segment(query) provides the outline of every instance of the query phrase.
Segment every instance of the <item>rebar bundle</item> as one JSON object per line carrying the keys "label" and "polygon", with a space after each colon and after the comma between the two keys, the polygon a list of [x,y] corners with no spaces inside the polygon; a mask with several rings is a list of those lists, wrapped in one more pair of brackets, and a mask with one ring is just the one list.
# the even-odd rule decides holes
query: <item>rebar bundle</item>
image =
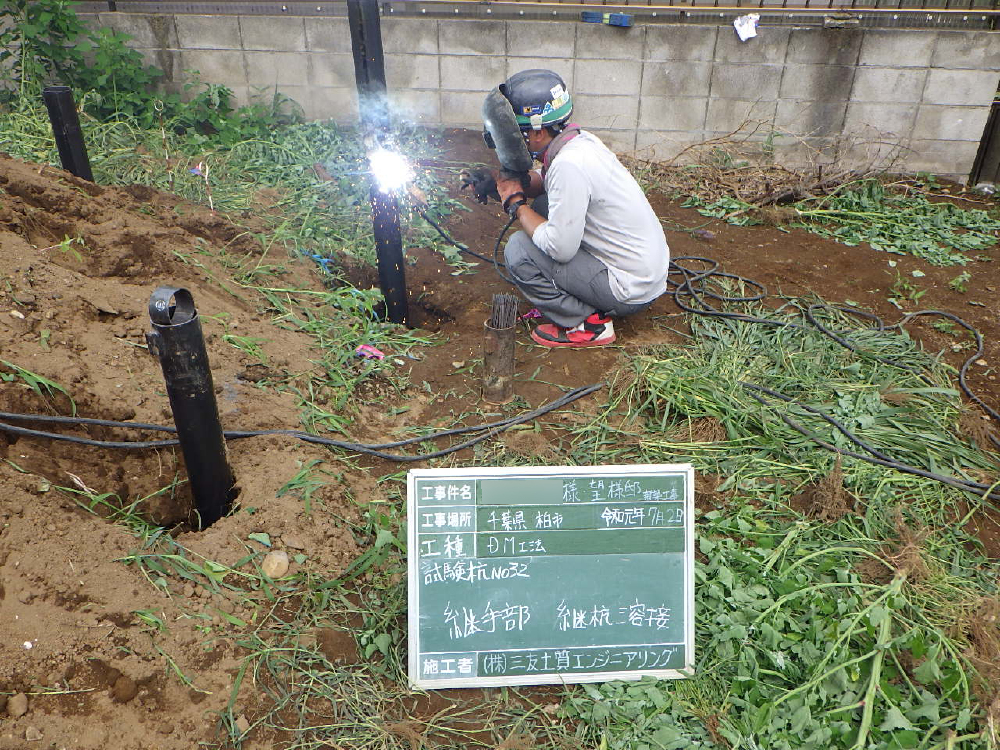
{"label": "rebar bundle", "polygon": [[491,328],[502,330],[513,327],[517,319],[518,299],[517,295],[506,293],[494,294],[492,300],[492,310],[489,324]]}

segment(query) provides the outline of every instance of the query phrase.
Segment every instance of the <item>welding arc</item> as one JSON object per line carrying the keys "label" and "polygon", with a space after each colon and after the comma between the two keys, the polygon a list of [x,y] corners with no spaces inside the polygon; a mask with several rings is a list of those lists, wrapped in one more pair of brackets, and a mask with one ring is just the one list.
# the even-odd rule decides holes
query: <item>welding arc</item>
{"label": "welding arc", "polygon": [[[396,462],[413,462],[436,458],[470,447],[517,425],[531,421],[595,392],[603,387],[602,382],[576,388],[533,410],[505,419],[479,425],[454,428],[398,441],[378,444],[363,444],[326,438],[297,430],[274,429],[251,431],[225,431],[224,437],[231,440],[273,435],[289,436],[306,442],[338,448]],[[0,431],[19,436],[49,439],[102,448],[139,449],[167,447],[180,444],[176,439],[153,441],[104,441],[20,427],[0,421]],[[0,412],[0,420],[29,421],[45,423],[99,426],[176,433],[176,427],[160,425],[75,417],[66,417]],[[422,454],[410,455],[387,453],[388,449],[469,433],[477,433],[473,437],[440,450]]]}

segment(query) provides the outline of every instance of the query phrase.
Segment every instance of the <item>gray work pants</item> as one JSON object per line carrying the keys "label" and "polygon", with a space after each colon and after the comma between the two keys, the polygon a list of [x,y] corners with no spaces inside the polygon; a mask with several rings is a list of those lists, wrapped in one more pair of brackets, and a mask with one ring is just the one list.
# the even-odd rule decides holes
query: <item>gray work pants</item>
{"label": "gray work pants", "polygon": [[[570,328],[579,324],[595,311],[616,316],[631,315],[647,308],[653,303],[633,304],[619,302],[611,291],[607,267],[583,246],[568,263],[559,263],[537,247],[525,232],[517,231],[508,241],[505,247],[504,256],[509,275],[523,295],[547,317],[559,326]],[[532,208],[547,217],[547,196],[542,195],[533,203]]]}

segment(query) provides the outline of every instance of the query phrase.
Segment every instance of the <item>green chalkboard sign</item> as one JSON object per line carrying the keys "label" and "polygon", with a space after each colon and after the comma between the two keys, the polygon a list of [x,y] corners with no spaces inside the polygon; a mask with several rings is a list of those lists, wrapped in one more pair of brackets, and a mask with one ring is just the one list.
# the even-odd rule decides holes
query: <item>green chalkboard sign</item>
{"label": "green chalkboard sign", "polygon": [[659,465],[411,470],[408,475],[409,678],[413,687],[438,688],[591,682],[652,676],[677,679],[694,673],[693,517],[693,469],[688,463]]}

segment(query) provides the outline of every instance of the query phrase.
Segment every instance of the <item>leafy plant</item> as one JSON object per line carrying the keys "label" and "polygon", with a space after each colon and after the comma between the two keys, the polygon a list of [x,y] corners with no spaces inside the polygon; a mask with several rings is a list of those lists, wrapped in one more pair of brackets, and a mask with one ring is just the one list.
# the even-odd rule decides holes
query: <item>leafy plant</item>
{"label": "leafy plant", "polygon": [[[153,124],[154,110],[153,103],[157,96],[153,88],[163,73],[156,67],[146,65],[141,54],[127,46],[128,36],[106,28],[100,28],[90,34],[89,41],[91,48],[86,57],[86,63],[76,66],[68,75],[69,83],[80,91],[93,93],[83,100],[87,112],[99,120],[126,117],[133,117],[148,127]],[[180,101],[175,95],[167,98],[172,108],[181,107]]]}
{"label": "leafy plant", "polygon": [[931,325],[934,329],[952,336],[956,336],[958,332],[956,324],[948,319],[942,319],[934,321]]}
{"label": "leafy plant", "polygon": [[949,288],[959,293],[963,294],[967,292],[967,287],[968,283],[971,279],[971,273],[964,271],[962,273],[949,281]]}
{"label": "leafy plant", "polygon": [[996,244],[1000,222],[982,210],[960,208],[949,202],[931,202],[923,194],[894,192],[878,180],[869,179],[845,186],[831,195],[794,204],[799,220],[793,224],[848,245],[868,242],[873,249],[898,254],[913,255],[937,266],[964,265],[974,258],[969,255]]}
{"label": "leafy plant", "polygon": [[915,303],[926,293],[927,289],[921,289],[908,279],[903,276],[897,271],[895,280],[890,287],[891,296],[887,300],[898,308],[902,309],[902,302],[906,302]]}
{"label": "leafy plant", "polygon": [[738,226],[749,226],[758,225],[762,223],[757,217],[755,207],[734,197],[726,196],[721,197],[707,204],[698,197],[690,196],[682,203],[682,207],[694,207],[704,216],[724,219],[728,223]]}
{"label": "leafy plant", "polygon": [[12,371],[11,373],[0,372],[0,381],[11,382],[20,378],[27,387],[42,397],[55,398],[57,392],[62,394],[68,399],[71,406],[71,414],[76,415],[76,405],[72,398],[64,387],[51,380],[5,360],[0,359],[0,364]]}
{"label": "leafy plant", "polygon": [[[851,246],[867,241],[873,249],[901,255],[913,255],[937,266],[962,265],[979,258],[977,251],[996,245],[1000,221],[985,211],[977,209],[963,209],[947,201],[931,202],[922,193],[894,191],[877,179],[866,179],[844,185],[833,194],[792,204],[791,209],[796,220],[789,224]],[[681,206],[696,208],[702,215],[722,219],[731,224],[741,226],[760,224],[758,207],[725,194],[709,203],[696,196],[689,196]]]}
{"label": "leafy plant", "polygon": [[275,91],[269,102],[235,108],[232,103],[233,92],[225,86],[201,82],[196,71],[186,71],[187,98],[154,90],[163,73],[156,66],[146,65],[140,53],[128,46],[129,37],[106,27],[90,30],[74,12],[79,3],[69,0],[9,0],[0,7],[0,81],[10,85],[0,87],[0,102],[23,108],[25,99],[36,99],[44,84],[62,83],[74,88],[80,110],[99,121],[132,120],[145,129],[166,121],[173,130],[192,131],[217,142],[231,144],[252,135],[265,133],[277,124],[301,120],[301,108],[288,98]]}
{"label": "leafy plant", "polygon": [[[36,96],[45,84],[56,82],[70,86],[78,92],[84,109],[100,120],[112,117],[150,117],[153,97],[151,87],[161,74],[159,69],[145,64],[141,55],[126,44],[129,37],[104,27],[91,32],[75,13],[76,2],[69,0],[9,0],[0,7],[0,40],[0,68],[4,69],[3,78],[17,85],[0,89],[0,100],[10,101],[15,97]],[[172,104],[180,104],[176,97]]]}
{"label": "leafy plant", "polygon": [[40,90],[43,84],[53,79],[67,84],[71,82],[73,70],[84,64],[84,54],[91,46],[87,30],[73,10],[76,3],[66,0],[7,0],[0,7],[0,68],[3,72],[3,77],[17,85],[10,90],[0,89],[0,99],[9,101],[12,97]]}
{"label": "leafy plant", "polygon": [[85,242],[81,235],[77,235],[73,237],[64,234],[64,239],[60,242],[56,244],[42,249],[46,250],[53,249],[57,249],[61,252],[68,254],[72,254],[77,261],[82,261],[82,256],[80,252],[74,248],[74,244],[85,248]]}

